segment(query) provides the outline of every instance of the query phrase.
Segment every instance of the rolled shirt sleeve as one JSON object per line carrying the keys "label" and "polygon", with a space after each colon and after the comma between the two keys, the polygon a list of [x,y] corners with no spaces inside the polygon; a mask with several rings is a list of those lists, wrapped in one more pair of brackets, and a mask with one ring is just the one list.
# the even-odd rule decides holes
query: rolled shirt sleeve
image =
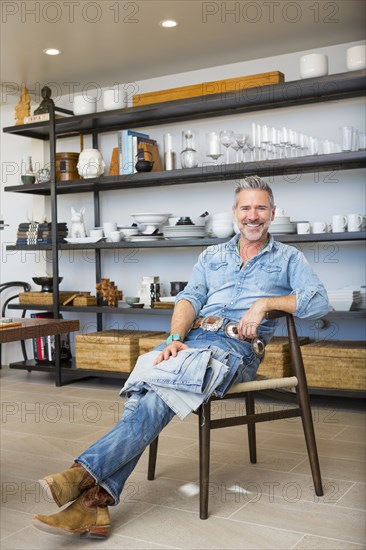
{"label": "rolled shirt sleeve", "polygon": [[291,259],[289,263],[289,274],[292,290],[291,294],[296,294],[296,307],[295,316],[299,318],[318,318],[327,314],[329,310],[329,302],[326,290],[324,286],[316,274],[314,273],[304,255],[298,250]]}
{"label": "rolled shirt sleeve", "polygon": [[200,255],[198,260],[193,269],[193,271],[189,281],[184,290],[177,294],[175,303],[178,303],[182,299],[189,301],[193,307],[197,317],[207,300],[207,293],[208,289],[206,276],[204,267],[205,263],[205,252],[200,254]]}

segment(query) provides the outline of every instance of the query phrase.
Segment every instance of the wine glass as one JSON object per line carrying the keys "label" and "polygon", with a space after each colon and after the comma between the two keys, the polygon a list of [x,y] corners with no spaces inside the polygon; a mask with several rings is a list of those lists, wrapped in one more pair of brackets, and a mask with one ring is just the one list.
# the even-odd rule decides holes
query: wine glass
{"label": "wine glass", "polygon": [[[233,149],[236,150],[237,155],[236,162],[244,162],[244,147],[246,146],[247,142],[249,136],[246,135],[242,133],[235,133],[234,136],[234,142],[232,146]],[[242,160],[239,160],[239,151],[241,152],[240,156]]]}
{"label": "wine glass", "polygon": [[226,149],[226,164],[229,164],[229,149],[233,142],[234,138],[234,132],[231,130],[222,130],[219,135],[220,137],[220,142]]}

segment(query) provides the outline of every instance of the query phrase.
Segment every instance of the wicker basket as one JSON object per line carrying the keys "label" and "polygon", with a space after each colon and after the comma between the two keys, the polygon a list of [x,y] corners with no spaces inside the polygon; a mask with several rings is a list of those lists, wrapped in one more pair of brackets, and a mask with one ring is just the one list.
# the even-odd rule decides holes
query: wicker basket
{"label": "wicker basket", "polygon": [[[266,347],[265,356],[258,369],[258,374],[274,378],[278,378],[292,375],[291,367],[291,363],[288,338],[282,337],[274,337]],[[304,346],[309,343],[309,338],[305,337],[299,337],[299,342],[300,346]]]}
{"label": "wicker basket", "polygon": [[329,341],[325,342],[315,342],[310,344],[302,349],[304,363],[308,384],[313,387],[355,390],[366,390],[366,346],[364,342],[360,341]]}
{"label": "wicker basket", "polygon": [[161,333],[159,334],[158,334],[140,338],[139,343],[139,354],[141,355],[145,353],[147,353],[153,350],[155,346],[156,346],[164,342],[168,338],[169,334],[170,333]]}
{"label": "wicker basket", "polygon": [[75,341],[76,367],[80,369],[110,371],[126,372],[128,373],[132,371],[139,355],[139,341],[141,337],[156,336],[160,332],[144,331],[122,330],[113,329],[105,331],[85,334],[76,336]]}

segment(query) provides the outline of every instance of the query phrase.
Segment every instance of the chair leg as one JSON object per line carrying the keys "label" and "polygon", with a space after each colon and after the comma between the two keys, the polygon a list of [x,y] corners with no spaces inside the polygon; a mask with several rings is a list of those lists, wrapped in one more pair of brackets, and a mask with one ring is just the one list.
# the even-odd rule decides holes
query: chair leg
{"label": "chair leg", "polygon": [[201,405],[199,409],[199,467],[200,489],[200,519],[208,519],[208,502],[209,480],[210,452],[210,429],[211,411],[210,402]]}
{"label": "chair leg", "polygon": [[155,478],[155,472],[157,456],[158,444],[158,437],[156,437],[152,442],[149,447],[148,471],[147,479],[150,480],[154,480]]}
{"label": "chair leg", "polygon": [[301,411],[301,415],[304,433],[313,480],[316,496],[323,496],[323,490],[317,448],[309,398],[307,383],[300,347],[298,341],[295,325],[293,318],[288,317],[287,321],[290,344],[290,350],[294,373],[298,380],[298,385],[296,389],[297,398]]}
{"label": "chair leg", "polygon": [[[254,464],[257,462],[256,443],[256,428],[255,423],[248,423],[247,427],[248,433],[249,454],[251,463]],[[254,414],[255,410],[254,401],[254,396],[253,392],[247,392],[245,396],[246,402],[246,415],[250,415]]]}

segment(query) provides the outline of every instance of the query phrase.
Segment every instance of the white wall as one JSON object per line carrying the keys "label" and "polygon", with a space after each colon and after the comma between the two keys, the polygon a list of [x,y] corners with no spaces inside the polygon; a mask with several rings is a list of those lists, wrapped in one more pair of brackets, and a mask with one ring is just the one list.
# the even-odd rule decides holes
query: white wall
{"label": "white wall", "polygon": [[[364,99],[358,98],[337,102],[331,102],[214,118],[140,129],[158,141],[161,151],[163,134],[169,132],[173,133],[177,154],[181,149],[181,131],[188,127],[199,132],[200,162],[207,162],[205,155],[205,133],[212,130],[229,129],[250,133],[251,123],[268,124],[279,127],[284,125],[320,138],[339,141],[339,126],[353,125],[364,131]],[[277,204],[286,209],[292,220],[330,221],[332,214],[365,212],[364,174],[361,169],[330,174],[326,172],[319,175],[305,174],[300,176],[276,177],[271,182]],[[101,220],[131,224],[130,213],[146,211],[169,212],[175,215],[198,215],[206,210],[211,213],[231,209],[235,182],[206,182],[198,184],[101,193]],[[187,280],[200,249],[196,248],[182,249],[174,248],[162,250],[136,250],[133,257],[130,251],[121,250],[117,256],[110,252],[103,252],[103,275],[114,280],[126,295],[134,295],[139,281],[143,275],[159,275],[167,295],[170,280]],[[311,264],[329,289],[351,284],[356,285],[364,284],[364,258],[361,245],[354,243],[314,243],[301,246]],[[298,79],[298,59],[304,52],[162,77],[137,83],[139,92],[143,92],[274,70],[283,71],[287,81]],[[61,289],[94,290],[93,253],[64,253],[60,260],[60,273],[64,278]],[[11,212],[11,226],[5,237],[14,240],[18,223],[25,220],[25,212],[38,208],[38,213],[44,210],[44,198],[1,193],[6,203],[5,212]],[[85,206],[87,230],[93,226],[93,200],[90,193],[60,196],[58,212],[59,221],[70,221],[70,208]],[[35,147],[34,156],[38,158],[40,144],[33,140],[2,134],[3,150],[3,162],[17,160],[21,154]],[[346,49],[353,43],[312,50],[328,54],[330,74],[346,71]],[[362,338],[358,324],[347,322],[323,333],[318,337]],[[3,281],[19,278],[19,267],[23,271],[21,252],[9,256],[2,264]],[[137,316],[133,319],[138,328],[168,329],[168,317]],[[99,147],[106,161],[108,171],[112,147],[118,146],[116,133],[100,135]],[[79,139],[58,140],[57,151],[79,151]],[[131,317],[111,316],[106,319],[106,326],[118,323],[121,328]],[[24,276],[28,281],[36,266],[33,258],[27,258]],[[9,119],[13,107],[4,106],[6,125],[13,124]],[[305,323],[304,331],[314,331],[313,326]],[[82,322],[94,322],[93,318],[81,317]],[[10,184],[19,183],[14,175]],[[59,105],[67,106],[67,97]],[[91,143],[86,137],[84,147]],[[45,160],[49,154],[45,145]]]}

